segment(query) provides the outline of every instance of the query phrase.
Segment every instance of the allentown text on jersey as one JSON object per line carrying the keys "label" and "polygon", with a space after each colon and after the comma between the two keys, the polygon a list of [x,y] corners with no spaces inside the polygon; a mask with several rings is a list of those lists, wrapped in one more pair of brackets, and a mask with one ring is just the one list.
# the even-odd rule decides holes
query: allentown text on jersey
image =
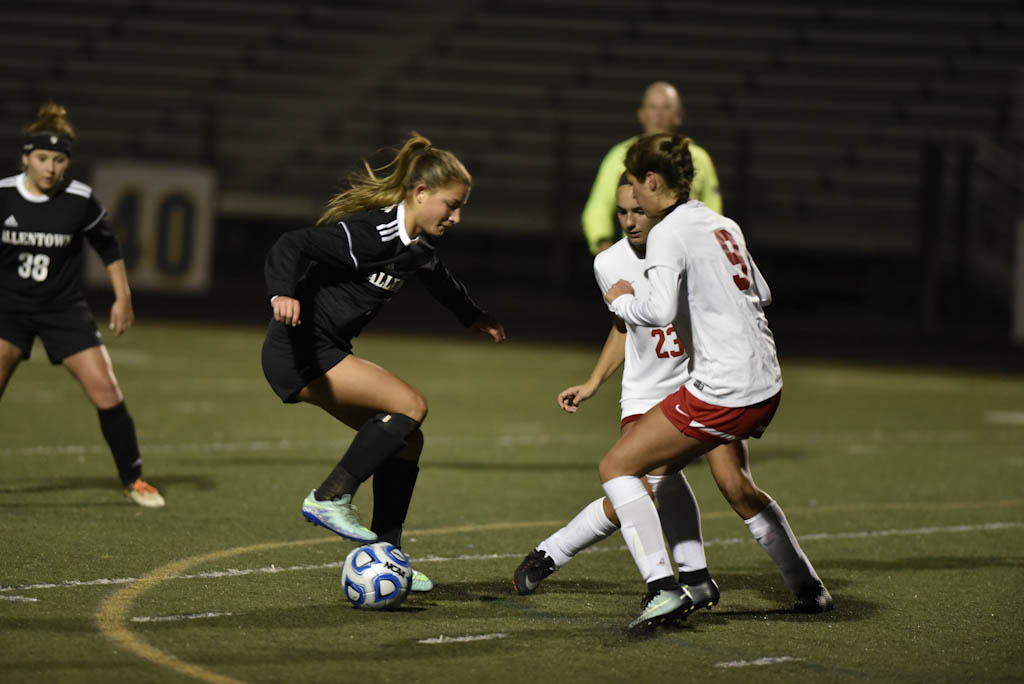
{"label": "allentown text on jersey", "polygon": [[43,247],[50,248],[67,246],[71,241],[73,236],[69,234],[3,230],[0,234],[0,242],[8,244],[36,247]]}

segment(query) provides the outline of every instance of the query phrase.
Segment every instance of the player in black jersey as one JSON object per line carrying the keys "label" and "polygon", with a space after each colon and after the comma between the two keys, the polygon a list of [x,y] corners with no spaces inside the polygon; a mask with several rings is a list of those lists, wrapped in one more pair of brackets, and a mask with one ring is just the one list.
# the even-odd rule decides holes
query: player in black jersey
{"label": "player in black jersey", "polygon": [[128,501],[144,507],[162,507],[165,501],[156,488],[142,480],[142,463],[134,426],[81,285],[83,242],[87,240],[105,262],[115,294],[109,326],[117,337],[133,324],[134,317],[124,261],[103,209],[86,184],[63,178],[70,163],[71,145],[76,136],[64,108],[50,102],[40,108],[36,120],[25,128],[21,174],[0,180],[0,384],[0,397],[20,360],[29,358],[35,337],[41,338],[52,364],[63,364],[78,381],[98,411],[102,433],[111,449]]}
{"label": "player in black jersey", "polygon": [[[500,342],[506,338],[503,325],[479,307],[440,259],[433,242],[459,221],[473,181],[466,169],[453,153],[433,147],[427,138],[413,134],[390,164],[376,171],[392,170],[381,178],[366,163],[366,172],[350,176],[351,188],[333,197],[316,227],[287,232],[273,246],[266,259],[265,275],[274,313],[262,351],[263,370],[273,389],[285,403],[305,402],[318,406],[358,432],[348,450],[323,483],[306,497],[301,510],[307,519],[348,539],[365,543],[381,540],[400,546],[402,530],[413,492],[424,439],[420,427],[427,414],[427,402],[418,390],[376,364],[353,355],[351,341],[413,275],[462,323]],[[357,487],[373,475],[374,509],[370,528],[363,527],[351,502]],[[433,585],[426,576],[415,570],[411,589],[428,592]]]}

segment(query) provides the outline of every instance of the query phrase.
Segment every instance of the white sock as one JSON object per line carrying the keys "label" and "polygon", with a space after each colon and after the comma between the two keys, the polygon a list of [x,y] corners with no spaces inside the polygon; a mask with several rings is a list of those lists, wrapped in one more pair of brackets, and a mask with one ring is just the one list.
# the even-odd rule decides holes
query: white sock
{"label": "white sock", "polygon": [[649,582],[674,575],[662,535],[661,526],[657,511],[640,478],[633,476],[620,476],[603,483],[604,490],[619,518],[623,537],[645,582]]}
{"label": "white sock", "polygon": [[563,567],[579,552],[593,544],[606,538],[619,529],[617,525],[611,522],[604,513],[603,497],[590,503],[583,509],[565,526],[540,543],[537,547],[553,559],[556,569]]}
{"label": "white sock", "polygon": [[699,507],[691,488],[683,473],[681,471],[670,475],[648,475],[647,479],[655,494],[658,504],[662,527],[671,550],[672,556],[681,572],[690,572],[707,568],[707,564],[702,535]]}
{"label": "white sock", "polygon": [[774,500],[765,509],[755,516],[744,521],[752,535],[770,556],[782,574],[785,583],[794,595],[799,595],[800,590],[813,583],[820,583],[820,580],[800,546],[782,510]]}

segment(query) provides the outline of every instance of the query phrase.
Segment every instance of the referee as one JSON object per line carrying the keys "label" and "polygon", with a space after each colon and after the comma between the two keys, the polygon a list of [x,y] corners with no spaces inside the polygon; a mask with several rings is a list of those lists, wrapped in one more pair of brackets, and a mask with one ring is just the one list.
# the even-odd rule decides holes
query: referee
{"label": "referee", "polygon": [[116,297],[110,313],[110,329],[118,336],[132,325],[134,318],[125,266],[104,210],[87,184],[65,178],[75,134],[64,107],[49,102],[41,107],[34,122],[25,128],[20,174],[0,179],[0,390],[0,397],[19,362],[30,357],[34,339],[39,336],[53,365],[63,364],[79,383],[98,412],[101,430],[112,452],[128,502],[152,509],[166,505],[157,489],[142,479],[142,464],[135,428],[81,285],[83,242],[88,241],[105,263]]}
{"label": "referee", "polygon": [[[615,219],[615,200],[618,181],[625,169],[624,162],[626,151],[640,136],[633,136],[614,145],[603,158],[581,217],[583,232],[591,253],[595,255],[611,246],[622,233]],[[678,132],[685,119],[685,109],[682,98],[672,84],[662,81],[651,83],[645,90],[636,116],[644,135]],[[723,210],[716,169],[708,152],[691,141],[689,147],[695,173],[689,198],[697,200],[721,215]]]}

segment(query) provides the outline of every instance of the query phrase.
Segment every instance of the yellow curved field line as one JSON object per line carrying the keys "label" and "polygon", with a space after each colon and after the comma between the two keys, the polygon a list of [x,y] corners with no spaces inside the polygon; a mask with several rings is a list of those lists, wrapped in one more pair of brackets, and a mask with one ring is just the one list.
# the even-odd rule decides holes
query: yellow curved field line
{"label": "yellow curved field line", "polygon": [[[198,565],[249,553],[288,547],[298,547],[339,541],[338,537],[331,535],[316,539],[263,543],[228,549],[191,557],[162,566],[143,576],[138,580],[114,592],[101,603],[97,612],[97,620],[100,631],[115,644],[154,664],[212,684],[246,684],[240,680],[216,673],[193,663],[188,662],[146,643],[129,629],[129,609],[144,594],[162,583],[179,577]],[[1022,498],[984,502],[937,502],[933,504],[907,503],[843,504],[810,507],[791,507],[791,514],[802,512],[827,513],[934,508],[943,510],[958,509],[1015,507],[1024,503]],[[422,530],[408,530],[406,535],[432,535],[542,527],[556,528],[563,525],[565,521],[533,521],[468,525]],[[731,511],[716,511],[701,515],[704,520],[732,517],[736,514]]]}
{"label": "yellow curved field line", "polygon": [[[233,548],[190,557],[160,567],[144,575],[138,580],[114,592],[101,603],[97,612],[97,620],[100,631],[110,640],[122,648],[154,664],[211,684],[246,684],[240,680],[217,673],[163,651],[147,643],[131,631],[128,624],[130,608],[141,596],[162,583],[179,577],[198,565],[221,560],[248,553],[285,548],[337,542],[341,539],[332,535],[314,539],[265,543]],[[502,523],[456,526],[425,530],[407,530],[408,536],[432,535],[514,529],[543,526],[548,527],[559,527],[563,522],[535,522]]]}

